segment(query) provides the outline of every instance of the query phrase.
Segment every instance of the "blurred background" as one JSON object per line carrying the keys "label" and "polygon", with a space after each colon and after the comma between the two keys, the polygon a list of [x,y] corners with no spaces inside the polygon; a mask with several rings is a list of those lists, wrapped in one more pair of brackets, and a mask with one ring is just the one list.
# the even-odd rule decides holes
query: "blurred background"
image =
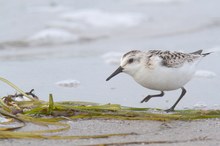
{"label": "blurred background", "polygon": [[[48,100],[48,94],[52,92],[55,101],[83,101],[103,103],[115,103],[127,106],[140,107],[147,107],[168,108],[176,101],[180,94],[181,90],[167,92],[165,97],[152,99],[147,103],[140,104],[140,101],[149,94],[159,93],[158,92],[146,89],[137,84],[131,77],[125,74],[120,74],[108,82],[104,81],[118,66],[120,58],[122,54],[133,49],[146,50],[153,49],[172,50],[186,52],[192,52],[202,48],[206,52],[212,51],[216,52],[203,59],[198,67],[198,72],[193,80],[185,86],[188,92],[178,105],[176,109],[199,108],[211,108],[220,109],[220,96],[219,92],[220,86],[220,69],[218,63],[220,63],[219,51],[220,49],[220,1],[216,0],[209,1],[205,0],[64,0],[6,0],[0,0],[0,16],[1,20],[0,25],[0,76],[6,78],[24,90],[29,91],[35,88],[35,94],[44,100]],[[0,84],[0,95],[3,96],[16,92],[5,84]]]}

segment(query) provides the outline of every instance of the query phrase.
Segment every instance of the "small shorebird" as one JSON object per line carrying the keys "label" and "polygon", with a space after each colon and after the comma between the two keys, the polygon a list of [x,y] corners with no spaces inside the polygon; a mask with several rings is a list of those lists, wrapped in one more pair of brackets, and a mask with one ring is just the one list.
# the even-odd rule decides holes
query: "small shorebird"
{"label": "small shorebird", "polygon": [[189,53],[174,52],[168,51],[155,50],[151,50],[147,52],[143,52],[138,50],[133,50],[123,55],[121,59],[120,65],[116,71],[111,74],[106,80],[107,81],[116,75],[122,72],[126,73],[132,76],[136,82],[146,88],[160,91],[160,94],[146,96],[140,103],[147,102],[153,97],[160,97],[164,96],[164,91],[168,91],[175,90],[181,88],[182,91],[180,96],[173,106],[165,111],[167,112],[174,111],[174,109],[186,92],[184,85],[192,79],[194,74],[196,70],[196,66],[202,58],[211,53],[202,53],[202,49],[195,52]]}

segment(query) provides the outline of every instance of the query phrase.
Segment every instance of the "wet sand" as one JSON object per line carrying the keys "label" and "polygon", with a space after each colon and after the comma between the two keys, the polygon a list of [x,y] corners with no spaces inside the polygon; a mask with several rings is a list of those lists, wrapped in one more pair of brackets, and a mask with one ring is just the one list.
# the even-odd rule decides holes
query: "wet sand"
{"label": "wet sand", "polygon": [[[98,145],[102,144],[113,145],[155,145],[167,146],[173,145],[186,146],[195,146],[220,145],[220,137],[219,139],[220,131],[220,119],[206,119],[208,120],[184,121],[159,122],[157,121],[132,121],[110,120],[79,120],[67,122],[71,124],[71,129],[66,132],[59,133],[59,135],[93,135],[119,133],[133,133],[132,135],[126,136],[115,136],[107,138],[92,139],[70,140],[47,140],[25,139],[19,140],[21,139],[0,140],[0,145],[9,146],[31,145],[34,146],[46,146],[50,145],[57,146],[63,145],[67,146],[74,145]],[[42,129],[38,126],[34,126],[30,124],[22,130],[37,130]]]}
{"label": "wet sand", "polygon": [[[220,24],[219,17],[220,11],[218,6],[220,2],[216,0],[209,2],[202,0],[198,2],[194,0],[149,0],[134,1],[136,0],[106,1],[95,0],[92,4],[90,0],[79,1],[75,0],[69,1],[56,1],[52,2],[48,0],[40,1],[29,0],[27,1],[20,0],[13,3],[2,0],[1,11],[2,17],[5,21],[0,25],[2,31],[0,35],[0,76],[9,80],[25,91],[29,91],[35,88],[35,93],[43,100],[48,100],[49,93],[53,93],[55,101],[83,101],[101,103],[107,103],[120,104],[124,106],[157,108],[166,109],[170,107],[177,99],[180,94],[179,90],[170,92],[166,92],[164,98],[153,99],[146,104],[140,104],[140,101],[149,94],[156,94],[159,92],[146,89],[137,84],[129,75],[122,74],[108,82],[104,80],[119,66],[106,63],[110,61],[102,56],[114,52],[126,52],[132,49],[144,50],[155,49],[190,52],[202,49],[207,52],[216,47],[216,52],[202,60],[198,67],[199,70],[209,70],[217,75],[212,78],[195,78],[186,85],[187,93],[178,105],[177,109],[193,108],[198,105],[210,109],[220,109],[219,91],[220,81],[220,70],[216,62],[220,61],[219,53],[220,48],[219,42]],[[81,84],[76,88],[57,87],[56,83],[65,80],[78,80]],[[13,94],[15,91],[4,84],[0,84],[0,95]],[[77,42],[72,35],[80,37]],[[113,55],[109,59],[115,59]],[[114,16],[122,16],[119,18]]]}
{"label": "wet sand", "polygon": [[[48,94],[53,93],[55,101],[83,101],[103,103],[113,103],[120,104],[124,106],[141,107],[148,107],[166,109],[170,107],[176,100],[180,93],[177,91],[168,92],[164,98],[154,99],[145,104],[138,103],[148,94],[152,94],[155,92],[139,86],[129,76],[121,75],[108,83],[104,81],[117,66],[106,64],[102,56],[111,52],[126,52],[132,49],[138,49],[142,50],[155,49],[171,50],[191,52],[201,49],[209,51],[216,47],[217,51],[202,61],[198,68],[204,70],[212,71],[218,75],[212,79],[200,78],[202,79],[195,79],[186,85],[187,90],[187,94],[176,109],[192,108],[196,105],[205,105],[208,109],[213,108],[220,109],[219,91],[220,81],[220,70],[216,62],[220,62],[219,51],[220,46],[219,34],[220,32],[219,1],[215,0],[211,1],[180,0],[148,1],[142,0],[138,1],[130,0],[112,1],[106,0],[104,3],[99,0],[94,0],[92,4],[90,0],[78,1],[61,1],[55,0],[52,2],[49,0],[40,1],[28,0],[20,0],[15,2],[0,0],[2,3],[0,11],[4,20],[0,26],[1,30],[0,39],[0,55],[1,65],[0,76],[9,80],[25,91],[29,91],[34,88],[36,94],[43,100],[48,100]],[[32,145],[32,146],[65,145],[90,145],[105,144],[120,145],[124,144],[129,145],[182,145],[193,146],[220,145],[220,119],[212,119],[210,120],[184,121],[161,122],[153,121],[129,121],[107,120],[79,120],[71,122],[72,129],[67,132],[58,133],[62,135],[88,135],[118,133],[137,133],[134,135],[97,139],[69,140],[62,140],[8,139],[0,140],[0,145],[9,146]],[[63,18],[67,14],[72,16],[76,12],[81,15],[78,10],[89,16],[88,10],[99,11],[98,15],[107,14],[111,22],[118,22],[113,19],[111,12],[118,14],[131,14],[128,18],[132,24],[138,20],[132,19],[135,13],[141,14],[140,24],[124,27],[124,23],[119,23],[120,25],[112,27],[96,27],[88,25],[84,28],[78,27],[84,25],[84,21],[80,20],[69,21]],[[55,83],[66,79],[75,79],[80,81],[81,85],[76,88],[64,88],[56,86]],[[4,84],[0,84],[0,95],[13,94],[15,91]],[[36,125],[31,124],[20,130],[38,130],[42,128]],[[107,21],[104,25],[112,24]]]}

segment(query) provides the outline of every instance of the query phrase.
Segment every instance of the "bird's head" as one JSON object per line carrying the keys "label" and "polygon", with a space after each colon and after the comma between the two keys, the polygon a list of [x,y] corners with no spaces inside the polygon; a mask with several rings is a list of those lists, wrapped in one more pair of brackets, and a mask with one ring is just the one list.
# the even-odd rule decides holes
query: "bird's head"
{"label": "bird's head", "polygon": [[142,57],[142,52],[138,50],[135,50],[131,51],[123,55],[123,57],[121,59],[120,66],[105,80],[107,81],[111,79],[113,77],[122,72],[124,72],[132,76],[135,74],[140,67],[142,65],[140,65]]}

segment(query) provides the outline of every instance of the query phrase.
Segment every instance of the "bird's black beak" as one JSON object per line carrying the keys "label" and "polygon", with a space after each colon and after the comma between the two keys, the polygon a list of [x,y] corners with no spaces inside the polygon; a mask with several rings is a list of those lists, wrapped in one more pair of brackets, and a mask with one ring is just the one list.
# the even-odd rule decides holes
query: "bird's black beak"
{"label": "bird's black beak", "polygon": [[117,67],[119,68],[115,70],[106,80],[106,81],[110,80],[110,79],[123,71],[123,68],[120,66],[121,67]]}

